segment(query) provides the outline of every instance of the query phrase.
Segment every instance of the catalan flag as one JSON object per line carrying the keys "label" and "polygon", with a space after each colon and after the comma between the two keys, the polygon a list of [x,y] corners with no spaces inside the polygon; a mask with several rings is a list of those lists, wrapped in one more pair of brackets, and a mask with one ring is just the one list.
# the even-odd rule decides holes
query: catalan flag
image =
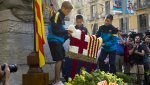
{"label": "catalan flag", "polygon": [[36,37],[35,36],[36,40],[35,42],[36,44],[36,52],[38,52],[39,58],[39,66],[42,67],[45,65],[44,50],[43,45],[44,45],[46,40],[45,36],[44,23],[42,11],[42,0],[36,0],[34,1],[35,13],[35,33],[36,31],[35,35]]}

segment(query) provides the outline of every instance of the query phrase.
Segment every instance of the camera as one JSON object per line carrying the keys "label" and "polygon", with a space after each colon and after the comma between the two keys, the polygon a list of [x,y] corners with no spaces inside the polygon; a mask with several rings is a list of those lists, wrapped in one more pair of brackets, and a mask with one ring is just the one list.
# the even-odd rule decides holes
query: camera
{"label": "camera", "polygon": [[[13,72],[17,72],[18,68],[16,64],[11,64],[7,66],[9,67],[11,74]],[[2,64],[4,65],[1,65],[1,69],[3,72],[6,66],[6,64]]]}
{"label": "camera", "polygon": [[150,30],[148,30],[145,32],[146,36],[150,36]]}
{"label": "camera", "polygon": [[137,34],[138,33],[134,32],[131,31],[130,35],[129,33],[130,38],[134,39]]}

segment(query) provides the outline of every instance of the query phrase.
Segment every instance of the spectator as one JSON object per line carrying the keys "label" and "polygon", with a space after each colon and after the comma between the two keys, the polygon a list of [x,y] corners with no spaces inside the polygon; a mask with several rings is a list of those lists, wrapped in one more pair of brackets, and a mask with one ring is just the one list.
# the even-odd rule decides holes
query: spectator
{"label": "spectator", "polygon": [[[147,36],[144,38],[144,42],[142,44],[145,52],[144,59],[144,66],[145,74],[147,73],[146,72],[150,70],[150,60],[149,56],[150,52],[150,46],[149,42],[150,44],[150,40],[149,36]],[[146,75],[145,76],[145,83],[148,84],[148,76]]]}
{"label": "spectator", "polygon": [[125,40],[122,39],[122,33],[120,30],[118,33],[118,40],[116,52],[116,71],[118,72],[122,72],[122,67],[124,63],[124,46]]}
{"label": "spectator", "polygon": [[144,53],[145,53],[143,48],[141,44],[140,46],[140,36],[138,35],[136,35],[134,41],[134,43],[132,44],[130,44],[129,48],[130,62],[131,66],[130,71],[131,74],[137,74],[139,75],[135,78],[140,78],[140,83],[143,83],[144,77],[143,73],[144,75],[144,64],[143,66]]}
{"label": "spectator", "polygon": [[123,69],[125,74],[126,72],[127,74],[130,73],[130,69],[129,58],[129,44],[133,44],[133,40],[130,36],[126,35],[126,39],[127,39],[125,43],[124,44],[124,69]]}

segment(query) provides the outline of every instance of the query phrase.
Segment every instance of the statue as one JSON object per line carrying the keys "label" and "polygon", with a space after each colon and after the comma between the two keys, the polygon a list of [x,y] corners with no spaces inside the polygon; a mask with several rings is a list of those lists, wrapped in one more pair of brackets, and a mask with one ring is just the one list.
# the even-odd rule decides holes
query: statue
{"label": "statue", "polygon": [[0,0],[0,11],[7,10],[7,9],[11,10],[12,14],[19,19],[23,21],[29,22],[33,20],[32,16],[33,18],[32,5],[32,0]]}

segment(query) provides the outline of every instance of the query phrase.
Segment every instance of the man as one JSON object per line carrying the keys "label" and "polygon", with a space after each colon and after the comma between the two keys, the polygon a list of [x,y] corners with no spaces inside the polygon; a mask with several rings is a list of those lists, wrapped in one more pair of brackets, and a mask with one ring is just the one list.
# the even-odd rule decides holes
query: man
{"label": "man", "polygon": [[61,8],[57,13],[53,15],[50,21],[51,21],[51,24],[50,24],[48,29],[49,33],[47,37],[48,41],[48,42],[52,56],[53,60],[56,61],[55,66],[55,80],[54,85],[64,85],[60,79],[60,76],[63,59],[65,58],[65,51],[63,45],[63,44],[68,37],[68,33],[69,34],[73,32],[69,30],[65,30],[64,25],[65,24],[64,20],[65,16],[69,15],[69,14],[73,8],[73,7],[69,1],[64,1],[62,4]]}
{"label": "man", "polygon": [[75,28],[81,30],[82,32],[83,30],[86,35],[88,34],[88,31],[86,27],[84,27],[83,22],[84,22],[83,17],[82,15],[77,15],[76,18],[76,24]]}
{"label": "man", "polygon": [[[101,37],[103,39],[103,43],[99,59],[99,66],[100,70],[107,72],[109,71],[111,73],[116,73],[115,61],[116,53],[117,38],[117,34],[118,30],[112,25],[113,17],[110,13],[109,16],[108,14],[105,18],[105,22],[104,25],[100,26],[99,29],[96,34],[97,37]],[[109,57],[109,64],[105,64],[104,60],[105,60],[108,55]]]}
{"label": "man", "polygon": [[116,71],[118,72],[122,72],[122,70],[123,72],[122,67],[124,63],[124,49],[125,45],[124,47],[125,41],[122,36],[122,32],[120,30],[118,33],[118,40],[116,52]]}
{"label": "man", "polygon": [[144,55],[145,53],[143,47],[140,43],[140,39],[141,40],[139,35],[136,35],[134,39],[134,44],[130,44],[129,47],[129,61],[131,66],[130,71],[130,73],[138,74],[139,75],[135,78],[140,78],[140,80],[143,80],[139,82],[142,83],[143,83],[144,77],[144,67],[143,63],[144,59]]}
{"label": "man", "polygon": [[146,71],[147,73],[150,69],[150,56],[149,58],[150,52],[150,36],[148,35],[147,34],[144,38],[144,42],[142,43],[145,54],[144,57],[144,64],[145,78],[145,83],[148,84],[149,80],[148,79],[148,75],[146,75]]}

